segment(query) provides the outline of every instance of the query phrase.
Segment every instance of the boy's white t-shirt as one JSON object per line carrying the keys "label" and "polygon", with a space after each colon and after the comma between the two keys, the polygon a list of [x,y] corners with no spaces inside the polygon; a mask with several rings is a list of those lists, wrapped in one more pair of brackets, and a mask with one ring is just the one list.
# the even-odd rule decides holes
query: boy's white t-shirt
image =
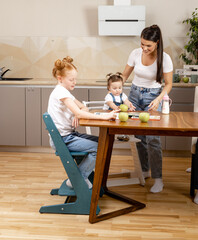
{"label": "boy's white t-shirt", "polygon": [[[113,101],[113,99],[110,93],[108,93],[105,97],[105,103],[103,107],[103,110],[108,110],[109,108],[109,107],[106,103],[106,102]],[[114,94],[115,100],[115,101],[121,103],[120,94],[119,96],[115,96]],[[127,98],[126,94],[124,93],[122,93],[122,101],[124,102]]]}
{"label": "boy's white t-shirt", "polygon": [[[132,82],[134,84],[139,87],[152,88],[157,88],[161,87],[161,84],[156,81],[157,67],[157,60],[151,65],[147,66],[143,65],[142,62],[142,48],[138,48],[134,50],[133,50],[129,56],[127,64],[132,67],[134,67],[134,78]],[[170,57],[167,53],[163,52],[163,73],[167,73],[173,71],[173,65],[172,61]]]}
{"label": "boy's white t-shirt", "polygon": [[75,100],[75,98],[67,89],[60,85],[56,85],[55,89],[52,92],[49,98],[48,105],[48,110],[47,110],[55,124],[61,136],[65,136],[69,134],[73,131],[74,131],[74,127],[72,125],[72,121],[74,117],[74,115],[66,106],[60,99],[66,98],[70,98],[73,100]]}

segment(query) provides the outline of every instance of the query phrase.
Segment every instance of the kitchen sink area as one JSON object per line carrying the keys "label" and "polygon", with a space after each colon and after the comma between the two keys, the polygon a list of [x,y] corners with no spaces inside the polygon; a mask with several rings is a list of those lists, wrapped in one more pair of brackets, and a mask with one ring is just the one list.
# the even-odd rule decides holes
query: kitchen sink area
{"label": "kitchen sink area", "polygon": [[8,77],[4,77],[6,78],[1,78],[0,81],[24,81],[34,79],[32,78],[22,78]]}
{"label": "kitchen sink area", "polygon": [[24,81],[33,79],[34,78],[30,78],[24,77],[26,78],[20,77],[4,77],[4,76],[7,72],[11,71],[9,68],[5,70],[4,71],[5,67],[1,67],[0,70],[0,81]]}

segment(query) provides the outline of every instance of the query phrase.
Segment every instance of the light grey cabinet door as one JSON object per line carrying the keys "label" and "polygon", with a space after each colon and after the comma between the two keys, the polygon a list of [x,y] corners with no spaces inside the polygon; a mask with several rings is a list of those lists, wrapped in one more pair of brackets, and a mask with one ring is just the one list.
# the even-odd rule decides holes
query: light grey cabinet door
{"label": "light grey cabinet door", "polygon": [[96,88],[89,88],[89,101],[104,101],[105,97],[107,93],[107,91],[106,87],[100,87]]}
{"label": "light grey cabinet door", "polygon": [[170,91],[169,97],[170,97],[172,101],[172,105],[170,107],[170,111],[174,111],[179,112],[179,111],[186,112],[193,112],[194,102],[194,94],[195,92],[194,87],[190,88],[184,88],[178,87],[176,88],[172,88],[171,93]]}
{"label": "light grey cabinet door", "polygon": [[26,90],[26,146],[41,146],[41,88],[31,87],[27,87]]}
{"label": "light grey cabinet door", "polygon": [[1,86],[0,89],[0,131],[1,129],[0,138],[0,145],[19,146],[25,146],[25,88],[23,87],[7,87]]}
{"label": "light grey cabinet door", "polygon": [[194,103],[194,99],[195,89],[194,87],[190,87],[186,88],[182,87],[173,87],[170,93],[169,92],[169,96],[172,100],[173,104],[177,103],[190,104]]}
{"label": "light grey cabinet door", "polygon": [[[89,101],[104,101],[105,97],[106,96],[108,92],[107,87],[96,87],[92,88],[89,88]],[[124,88],[123,92],[128,96],[130,91],[130,87],[124,87]]]}
{"label": "light grey cabinet door", "polygon": [[42,118],[42,115],[47,111],[48,101],[50,95],[53,90],[53,88],[42,88],[41,91],[41,97],[42,95],[41,104],[41,115],[40,117],[42,122],[41,127],[42,125],[41,136],[41,145],[46,147],[47,146],[48,148],[49,144],[49,140],[48,131],[47,132],[46,127]]}

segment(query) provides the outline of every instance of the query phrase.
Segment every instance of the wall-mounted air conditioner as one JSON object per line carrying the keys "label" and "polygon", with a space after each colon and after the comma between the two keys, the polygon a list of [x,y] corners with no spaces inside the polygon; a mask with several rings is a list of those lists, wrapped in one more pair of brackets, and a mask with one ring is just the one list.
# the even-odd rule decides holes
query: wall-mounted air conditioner
{"label": "wall-mounted air conditioner", "polygon": [[132,5],[128,6],[119,6],[113,5],[115,6],[99,6],[98,9],[98,21],[99,35],[104,36],[138,36],[142,33],[141,32],[145,27],[145,6]]}

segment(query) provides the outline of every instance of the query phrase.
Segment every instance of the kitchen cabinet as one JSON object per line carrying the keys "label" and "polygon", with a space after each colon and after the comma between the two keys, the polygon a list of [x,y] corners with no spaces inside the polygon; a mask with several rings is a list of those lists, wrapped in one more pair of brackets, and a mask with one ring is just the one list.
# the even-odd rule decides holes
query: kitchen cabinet
{"label": "kitchen cabinet", "polygon": [[26,90],[26,106],[25,110],[26,120],[26,146],[41,146],[41,89],[37,87],[27,87]]}
{"label": "kitchen cabinet", "polygon": [[24,87],[20,87],[16,86],[16,87],[11,86],[7,87],[1,86],[0,89],[0,99],[1,103],[0,107],[1,113],[0,118],[1,130],[0,145],[19,146],[41,146],[41,122],[40,118],[41,114],[40,105],[40,88],[28,87],[29,88]]}
{"label": "kitchen cabinet", "polygon": [[[1,110],[0,119],[0,126],[1,130],[0,141],[0,145],[19,146],[49,146],[49,138],[42,119],[42,114],[47,111],[48,100],[50,94],[55,87],[43,87],[35,86],[37,87],[5,86],[0,86],[0,112]],[[82,101],[83,100],[88,101],[88,88],[76,88],[73,92],[74,96],[76,96],[78,100]],[[78,127],[77,131],[85,132],[85,127]]]}
{"label": "kitchen cabinet", "polygon": [[[42,119],[42,114],[47,111],[48,100],[50,94],[54,88],[54,86],[17,86],[15,85],[7,86],[2,85],[0,88],[0,127],[1,131],[0,140],[0,145],[19,146],[49,146],[49,138]],[[170,109],[172,111],[193,111],[194,101],[194,87],[173,87],[173,88],[169,95],[173,102]],[[103,100],[107,92],[106,86],[96,86],[84,87],[79,86],[72,92],[77,99],[81,101]],[[162,146],[163,150],[191,150],[191,137],[168,137],[162,137]],[[129,149],[129,143],[116,145],[116,148]],[[97,135],[99,134],[98,128],[92,128],[92,134]],[[124,87],[124,92],[129,96],[130,87]],[[85,132],[85,127],[78,127],[76,131]]]}
{"label": "kitchen cabinet", "polygon": [[41,102],[41,113],[40,117],[42,125],[41,136],[41,146],[49,146],[49,138],[48,133],[46,129],[45,125],[42,118],[43,112],[44,114],[47,110],[48,102],[49,97],[51,93],[54,88],[42,88],[41,91],[41,97],[42,95]]}
{"label": "kitchen cabinet", "polygon": [[190,88],[173,87],[169,95],[172,101],[172,104],[170,108],[171,111],[180,111],[193,112],[194,102],[194,95],[195,91],[194,87]]}
{"label": "kitchen cabinet", "polygon": [[0,145],[19,146],[24,146],[25,144],[25,87],[11,87],[1,86],[0,89],[0,127],[1,131],[0,138]]}

